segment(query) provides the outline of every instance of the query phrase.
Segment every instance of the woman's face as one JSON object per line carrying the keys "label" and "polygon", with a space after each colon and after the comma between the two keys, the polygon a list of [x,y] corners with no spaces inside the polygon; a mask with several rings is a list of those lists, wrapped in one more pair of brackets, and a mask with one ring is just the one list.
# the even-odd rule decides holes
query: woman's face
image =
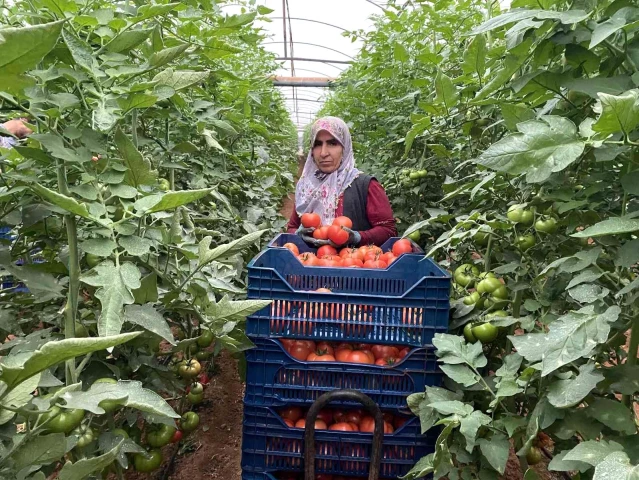
{"label": "woman's face", "polygon": [[312,150],[312,154],[315,162],[321,172],[324,173],[329,174],[337,170],[342,160],[343,148],[339,141],[328,132],[322,129],[317,135]]}

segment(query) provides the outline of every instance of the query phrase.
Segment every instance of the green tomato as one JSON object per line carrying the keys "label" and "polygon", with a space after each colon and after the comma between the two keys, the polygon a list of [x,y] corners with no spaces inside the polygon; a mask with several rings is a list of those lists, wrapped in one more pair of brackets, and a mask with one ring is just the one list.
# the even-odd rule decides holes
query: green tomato
{"label": "green tomato", "polygon": [[418,242],[420,240],[421,236],[421,234],[419,230],[417,230],[408,235],[408,238],[414,241],[414,242]]}
{"label": "green tomato", "polygon": [[464,336],[468,342],[473,343],[477,341],[476,337],[474,336],[472,332],[472,328],[473,328],[471,323],[467,323],[464,328],[463,331]]}
{"label": "green tomato", "polygon": [[178,372],[181,377],[187,379],[196,377],[201,371],[201,364],[195,359],[191,359],[187,361],[183,359],[178,368]]}
{"label": "green tomato", "polygon": [[85,411],[81,409],[62,410],[60,407],[54,406],[48,413],[44,415],[42,422],[49,420],[46,424],[45,429],[53,433],[63,433],[68,434],[81,424],[85,414]]}
{"label": "green tomato", "polygon": [[201,350],[197,352],[195,356],[198,361],[204,361],[210,358],[212,354],[212,352],[205,350]]}
{"label": "green tomato", "polygon": [[76,338],[85,338],[89,336],[88,331],[85,326],[81,323],[77,321],[75,323],[75,334]]}
{"label": "green tomato", "polygon": [[476,305],[481,299],[481,295],[476,291],[463,298],[463,303],[466,305]]}
{"label": "green tomato", "polygon": [[204,348],[208,347],[212,344],[214,340],[214,336],[212,332],[207,329],[202,331],[201,335],[198,337],[197,341],[197,345],[202,348]]}
{"label": "green tomato", "polygon": [[464,287],[468,287],[474,282],[474,278],[479,274],[479,269],[471,264],[463,264],[458,267],[454,272],[454,279],[456,283]]}
{"label": "green tomato", "polygon": [[497,338],[499,332],[498,328],[494,326],[489,323],[483,323],[472,328],[472,333],[474,337],[482,343],[489,343],[493,341]]}
{"label": "green tomato", "polygon": [[170,443],[172,437],[176,430],[176,428],[168,425],[163,424],[158,427],[150,431],[147,436],[147,442],[151,447],[158,448],[162,447]]}
{"label": "green tomato", "polygon": [[476,244],[480,246],[487,246],[491,234],[489,232],[479,231],[474,235],[474,237],[473,238]]}
{"label": "green tomato", "polygon": [[127,431],[121,428],[117,428],[112,431],[112,432],[114,435],[124,437],[122,438],[128,439],[129,437],[129,435]]}
{"label": "green tomato", "polygon": [[478,277],[481,281],[482,280],[486,278],[499,278],[492,272],[481,272]]}
{"label": "green tomato", "polygon": [[170,182],[166,179],[162,178],[159,182],[159,189],[162,191],[168,191],[170,188]]}
{"label": "green tomato", "polygon": [[508,315],[508,313],[506,311],[502,310],[494,310],[496,311],[492,311],[486,314],[485,317],[487,319],[494,317],[507,317]]}
{"label": "green tomato", "polygon": [[134,459],[134,464],[135,468],[138,472],[147,473],[151,472],[159,468],[162,463],[163,458],[161,451],[157,449],[153,449],[148,452],[144,453],[139,453],[135,454]]}
{"label": "green tomato", "polygon": [[558,228],[557,222],[554,218],[550,217],[546,219],[540,219],[535,222],[535,229],[537,232],[551,234],[555,232]]}
{"label": "green tomato", "polygon": [[79,437],[77,444],[76,442],[76,447],[81,448],[85,447],[95,440],[95,433],[90,427],[86,426],[80,426],[73,430],[72,434]]}
{"label": "green tomato", "polygon": [[416,180],[421,178],[419,171],[414,171],[409,174],[409,178],[412,180]]}
{"label": "green tomato", "polygon": [[194,412],[186,412],[182,417],[180,424],[181,430],[188,433],[195,430],[199,424],[200,419],[198,414]]}
{"label": "green tomato", "polygon": [[480,294],[490,294],[502,286],[503,286],[499,279],[492,277],[487,276],[479,282],[477,286],[477,292]]}
{"label": "green tomato", "polygon": [[102,257],[93,254],[87,253],[85,256],[85,260],[87,265],[89,268],[93,268],[97,265],[102,261]]}
{"label": "green tomato", "polygon": [[201,403],[203,401],[204,397],[203,393],[197,394],[191,392],[187,394],[187,400],[193,405]]}
{"label": "green tomato", "polygon": [[507,213],[507,218],[511,221],[515,223],[521,223],[528,226],[532,225],[534,220],[534,214],[531,210],[527,210],[515,205],[510,207]]}
{"label": "green tomato", "polygon": [[198,395],[203,393],[204,389],[202,383],[198,382],[194,382],[190,387],[189,392]]}
{"label": "green tomato", "polygon": [[532,446],[526,455],[526,459],[528,464],[531,465],[535,465],[541,462],[542,458],[542,453],[540,449],[538,447]]}
{"label": "green tomato", "polygon": [[536,240],[533,235],[527,234],[529,235],[522,235],[518,236],[516,242],[516,246],[523,252],[524,252],[531,248],[536,244]]}
{"label": "green tomato", "polygon": [[424,169],[425,170],[420,170],[416,172],[419,176],[418,178],[423,178],[427,177],[428,173],[428,171]]}

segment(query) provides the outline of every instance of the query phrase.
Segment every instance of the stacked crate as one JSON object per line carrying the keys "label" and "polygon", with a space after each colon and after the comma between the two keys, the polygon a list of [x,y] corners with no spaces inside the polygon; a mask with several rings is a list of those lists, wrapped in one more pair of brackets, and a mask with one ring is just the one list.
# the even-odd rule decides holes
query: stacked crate
{"label": "stacked crate", "polygon": [[[300,252],[315,252],[296,235],[280,234],[249,265],[248,297],[252,299],[271,299],[272,304],[247,318],[246,332],[257,347],[247,352],[247,371],[242,450],[243,480],[265,480],[275,478],[303,478],[304,429],[289,428],[277,412],[284,406],[309,407],[323,393],[336,389],[355,389],[371,397],[383,411],[396,415],[409,414],[405,398],[415,392],[423,392],[425,386],[439,385],[442,377],[431,345],[434,334],[447,331],[448,324],[450,277],[414,244],[414,254],[404,254],[384,270],[349,268],[306,267],[283,244],[295,243]],[[291,357],[280,342],[280,338],[322,341],[410,346],[412,351],[394,367],[334,362],[302,362]],[[316,430],[316,472],[349,477],[363,477],[368,475],[373,433]],[[400,429],[384,436],[380,478],[393,478],[406,474],[420,458],[434,450],[435,435],[421,435],[419,419],[412,416]],[[398,239],[393,237],[381,247],[385,253]],[[359,405],[341,403],[343,409],[357,409]],[[329,288],[331,293],[314,292],[320,288]]]}

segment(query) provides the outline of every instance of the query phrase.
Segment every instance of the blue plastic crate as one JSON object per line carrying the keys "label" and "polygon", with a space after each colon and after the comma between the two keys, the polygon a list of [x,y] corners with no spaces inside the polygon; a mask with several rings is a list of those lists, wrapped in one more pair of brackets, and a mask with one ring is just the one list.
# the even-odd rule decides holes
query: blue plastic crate
{"label": "blue plastic crate", "polygon": [[[386,269],[306,267],[288,249],[276,246],[289,242],[295,243],[302,252],[310,250],[297,235],[281,234],[249,263],[248,299],[272,299],[273,303],[247,318],[246,332],[250,336],[260,338],[279,337],[421,346],[430,344],[435,333],[447,332],[448,326],[450,276],[432,261],[419,254],[406,254],[401,256]],[[333,293],[315,293],[317,288],[329,288]],[[388,250],[397,239],[390,239],[384,246]]]}
{"label": "blue plastic crate", "polygon": [[429,348],[415,348],[400,363],[392,367],[336,362],[302,362],[291,357],[277,340],[254,339],[256,347],[245,352],[247,360],[245,402],[251,405],[262,406],[283,406],[291,404],[309,406],[324,393],[337,389],[355,389],[370,396],[381,408],[399,409],[407,408],[406,397],[416,392],[423,392],[426,386],[440,386],[443,376],[433,350]]}
{"label": "blue plastic crate", "polygon": [[[242,470],[254,472],[285,471],[299,472],[303,470],[304,448],[304,430],[288,427],[273,409],[265,407],[256,407],[245,404],[244,413],[242,451]],[[367,475],[372,447],[372,433],[317,430],[315,435],[316,455],[316,472],[338,475]],[[382,477],[395,477],[404,475],[424,456],[435,451],[436,432],[430,432],[421,436],[419,420],[414,416],[392,434],[384,435],[380,473]]]}
{"label": "blue plastic crate", "polygon": [[[283,479],[287,480],[291,479],[300,480],[305,480],[303,471],[295,472],[254,472],[246,468],[242,473],[242,480],[279,480]],[[363,476],[349,476],[348,479],[368,480],[368,475]],[[379,480],[396,480],[389,477],[380,477]]]}
{"label": "blue plastic crate", "polygon": [[[13,275],[2,276],[0,285],[3,290],[8,290],[12,293],[27,293],[30,291],[23,282],[19,282],[16,284]],[[35,257],[31,259],[33,264],[41,264],[47,261],[39,257]],[[25,263],[23,259],[19,259],[14,263],[18,266],[23,266]]]}

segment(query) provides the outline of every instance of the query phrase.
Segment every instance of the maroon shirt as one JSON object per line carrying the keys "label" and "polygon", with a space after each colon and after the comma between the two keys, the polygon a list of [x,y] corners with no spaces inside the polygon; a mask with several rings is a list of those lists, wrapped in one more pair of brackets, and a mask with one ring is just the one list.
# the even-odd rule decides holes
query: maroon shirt
{"label": "maroon shirt", "polygon": [[[360,245],[368,245],[372,244],[380,246],[391,237],[397,236],[396,225],[391,206],[387,196],[381,184],[377,180],[372,179],[369,184],[366,209],[367,220],[373,228],[363,231],[359,231],[361,238]],[[295,233],[301,224],[301,220],[294,207],[294,209],[287,226],[288,233]],[[343,215],[343,199],[344,195],[342,194],[339,199],[335,215],[336,217]]]}

